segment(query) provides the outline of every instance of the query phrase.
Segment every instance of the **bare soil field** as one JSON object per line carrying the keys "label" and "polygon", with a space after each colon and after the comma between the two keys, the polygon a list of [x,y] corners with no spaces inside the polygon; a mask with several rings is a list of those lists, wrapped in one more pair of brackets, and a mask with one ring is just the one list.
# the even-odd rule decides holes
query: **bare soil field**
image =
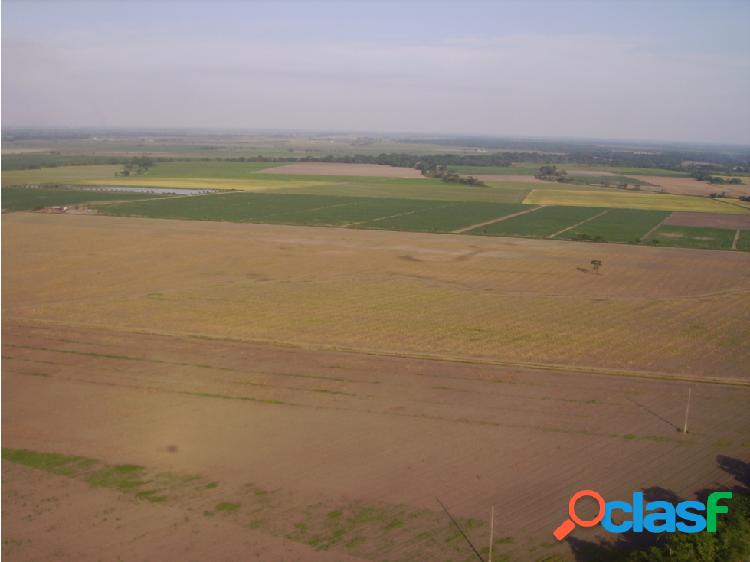
{"label": "bare soil field", "polygon": [[716,214],[693,212],[674,212],[664,220],[664,224],[671,225],[729,229],[746,230],[750,230],[750,216],[740,215],[734,215]]}
{"label": "bare soil field", "polygon": [[[89,487],[85,483],[7,462],[3,466],[3,501],[4,531],[9,538],[4,542],[2,554],[9,560],[101,560],[102,553],[124,560],[179,560],[199,562],[207,560],[307,560],[318,562],[330,561],[330,553],[316,551],[306,545],[248,528],[238,531],[238,525],[230,521],[197,517],[189,510],[170,505],[154,505],[107,490]],[[335,559],[347,562],[360,560],[338,552]]]}
{"label": "bare soil field", "polygon": [[383,165],[365,164],[328,163],[311,162],[307,163],[298,163],[279,166],[262,170],[263,174],[304,175],[337,176],[362,176],[404,178],[423,178],[421,172],[415,169],[395,167]]}
{"label": "bare soil field", "polygon": [[[532,240],[282,226],[16,213],[3,220],[3,446],[11,452],[3,461],[4,554],[14,560],[62,559],[99,560],[103,552],[133,560],[280,560],[465,561],[473,556],[434,499],[440,497],[480,547],[487,544],[489,510],[495,505],[495,559],[540,560],[548,556],[577,557],[598,531],[578,529],[573,540],[557,544],[550,533],[562,520],[570,493],[587,487],[613,498],[625,498],[634,490],[689,497],[706,486],[731,486],[750,446],[748,316],[750,254]],[[690,433],[680,434],[688,388],[692,388]],[[604,262],[598,275],[588,269],[593,257]],[[82,455],[71,470],[59,460]]]}
{"label": "bare soil field", "polygon": [[713,185],[707,182],[703,182],[690,178],[654,176],[642,176],[638,175],[633,177],[651,184],[653,186],[642,186],[641,189],[645,191],[657,191],[663,188],[666,192],[674,194],[707,196],[711,193],[720,192],[725,192],[731,197],[738,197],[741,195],[750,195],[750,185]]}
{"label": "bare soil field", "polygon": [[[193,337],[179,337],[8,320],[4,325],[3,447],[82,456],[115,465],[136,466],[182,483],[160,491],[164,499],[154,504],[127,493],[4,462],[5,554],[16,560],[37,560],[57,551],[66,559],[96,560],[103,548],[126,559],[236,559],[239,551],[274,560],[417,560],[467,560],[472,556],[434,500],[437,496],[464,522],[477,545],[487,544],[489,507],[496,505],[495,554],[532,561],[554,553],[570,557],[580,543],[555,544],[550,532],[562,519],[569,494],[587,486],[609,497],[626,497],[634,489],[667,490],[685,498],[707,485],[735,483],[727,466],[747,452],[750,417],[746,409],[750,388],[694,383],[691,434],[678,433],[688,385],[684,383],[362,354]],[[578,530],[577,540],[591,540],[595,534]],[[76,539],[87,529],[94,536],[84,542]]]}

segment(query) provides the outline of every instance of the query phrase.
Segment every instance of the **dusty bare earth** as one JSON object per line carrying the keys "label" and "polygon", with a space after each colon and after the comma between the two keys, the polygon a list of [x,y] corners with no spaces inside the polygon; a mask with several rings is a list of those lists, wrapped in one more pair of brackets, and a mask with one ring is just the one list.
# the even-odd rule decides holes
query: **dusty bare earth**
{"label": "dusty bare earth", "polygon": [[[747,331],[748,255],[737,253],[620,246],[595,247],[604,264],[600,275],[584,273],[592,252],[590,244],[364,231],[57,215],[11,214],[3,219],[3,447],[89,457],[109,466],[138,464],[155,483],[171,475],[158,503],[139,498],[133,491],[92,484],[85,474],[60,475],[3,461],[3,554],[10,560],[69,559],[186,560],[470,560],[472,555],[434,500],[444,501],[480,547],[487,542],[489,509],[496,506],[495,553],[523,560],[574,556],[593,532],[577,530],[573,540],[556,545],[550,533],[562,520],[569,495],[586,486],[608,497],[626,498],[635,488],[687,497],[706,486],[731,485],[750,445]],[[689,434],[680,434],[688,387],[693,394]]]}
{"label": "dusty bare earth", "polygon": [[414,169],[388,166],[384,165],[310,162],[311,163],[298,163],[285,165],[262,170],[263,173],[272,174],[313,175],[334,176],[363,176],[405,178],[422,178],[421,171]]}
{"label": "dusty bare earth", "polygon": [[666,218],[663,224],[672,225],[698,227],[718,228],[744,230],[750,230],[750,216],[744,215],[732,215],[705,213],[688,212],[675,212]]}
{"label": "dusty bare earth", "polygon": [[691,178],[651,176],[639,176],[634,177],[643,181],[648,182],[652,186],[640,186],[643,191],[653,191],[662,189],[667,192],[672,194],[695,195],[707,196],[711,193],[721,192],[725,192],[731,197],[737,198],[741,195],[750,195],[750,186],[745,178],[745,185],[714,185]]}

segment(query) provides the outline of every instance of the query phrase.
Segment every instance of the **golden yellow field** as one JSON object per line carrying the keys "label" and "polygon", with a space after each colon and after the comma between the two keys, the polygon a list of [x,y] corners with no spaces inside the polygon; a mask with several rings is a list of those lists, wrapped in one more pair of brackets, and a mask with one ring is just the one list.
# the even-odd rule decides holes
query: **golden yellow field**
{"label": "golden yellow field", "polygon": [[[7,269],[6,311],[18,318],[180,334],[202,333],[213,337],[286,342],[309,346],[330,346],[397,354],[421,354],[496,361],[670,373],[689,376],[746,376],[750,350],[744,343],[750,334],[750,283],[745,273],[750,265],[750,254],[512,239],[492,239],[383,232],[94,217],[18,214],[5,217]],[[604,264],[598,276],[586,270],[594,257]],[[96,271],[96,283],[89,282],[90,271]]]}
{"label": "golden yellow field", "polygon": [[582,190],[562,189],[558,190],[544,189],[533,189],[524,200],[525,204],[602,207],[645,209],[672,211],[687,211],[725,213],[744,213],[743,209],[704,197],[696,197],[666,194],[615,191],[613,190]]}

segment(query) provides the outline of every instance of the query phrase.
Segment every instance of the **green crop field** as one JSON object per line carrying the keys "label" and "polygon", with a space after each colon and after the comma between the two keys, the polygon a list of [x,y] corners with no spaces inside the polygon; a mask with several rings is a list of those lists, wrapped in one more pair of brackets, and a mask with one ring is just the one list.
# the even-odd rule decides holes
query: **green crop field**
{"label": "green crop field", "polygon": [[34,169],[4,171],[2,175],[2,186],[13,186],[35,184],[64,184],[69,183],[73,184],[82,182],[86,180],[107,179],[114,179],[115,173],[122,170],[122,165],[87,165],[83,166],[68,166]]}
{"label": "green crop field", "polygon": [[735,234],[735,230],[711,228],[691,227],[667,225],[662,225],[644,242],[661,246],[672,246],[703,249],[722,249],[727,250],[731,249]]}
{"label": "green crop field", "polygon": [[232,192],[174,199],[168,202],[158,201],[145,201],[110,205],[100,208],[100,212],[111,215],[201,220],[266,222],[283,224],[344,226],[349,225],[396,230],[447,232],[508,214],[523,208],[523,205],[392,198],[366,198],[295,194]]}
{"label": "green crop field", "polygon": [[[374,197],[439,200],[437,201],[468,201],[506,203],[521,203],[530,191],[529,184],[513,183],[483,187],[470,186],[454,183],[449,183],[436,179],[411,179],[367,177],[274,175],[265,175],[280,183],[268,183],[269,188],[277,192],[300,194],[310,194],[352,197]],[[312,177],[315,181],[313,185],[303,186],[298,183],[305,178],[309,183]],[[285,183],[297,182],[297,185],[285,185]]]}
{"label": "green crop field", "polygon": [[564,233],[559,237],[568,239],[625,242],[633,242],[639,239],[668,216],[669,212],[657,211],[646,211],[631,209],[613,209],[608,210],[605,214]]}
{"label": "green crop field", "polygon": [[[266,223],[317,226],[333,226],[405,231],[445,233],[462,229],[524,210],[536,209],[531,212],[470,230],[465,233],[476,235],[532,237],[537,238],[548,237],[583,221],[588,221],[558,236],[563,239],[636,243],[667,216],[668,212],[612,208],[553,206],[538,208],[529,205],[485,202],[468,202],[406,198],[356,197],[270,192],[226,192],[217,194],[111,203],[98,206],[99,212],[106,215],[198,220]],[[644,243],[651,245],[678,246],[711,249],[731,249],[735,231],[707,228],[660,226]],[[750,234],[743,233],[738,249],[750,249]],[[124,194],[102,194],[114,198]],[[144,197],[139,194],[126,194],[132,197]]]}
{"label": "green crop field", "polygon": [[741,232],[740,238],[738,241],[737,246],[737,250],[750,251],[750,230],[746,230]]}
{"label": "green crop field", "polygon": [[0,192],[2,199],[2,209],[8,211],[22,211],[33,210],[45,207],[54,206],[72,205],[91,202],[125,201],[149,198],[164,198],[170,196],[140,193],[107,192],[88,190],[74,190],[54,188],[11,188],[5,187]]}
{"label": "green crop field", "polygon": [[[200,196],[171,198],[152,194],[107,192],[54,188],[3,188],[3,208],[9,211],[30,210],[47,206],[87,203],[97,206],[102,214],[144,217],[350,227],[442,233],[459,230],[536,206],[535,202],[562,201],[566,204],[549,204],[543,209],[471,230],[469,234],[502,236],[547,237],[587,219],[592,220],[558,235],[564,239],[621,242],[636,242],[664,219],[667,211],[646,210],[657,203],[675,207],[746,214],[746,209],[704,198],[623,192],[594,189],[536,189],[526,197],[528,189],[513,183],[476,187],[447,183],[440,180],[369,177],[315,177],[295,175],[266,176],[250,171],[256,164],[238,163],[237,169],[226,172],[225,177],[209,181],[192,178],[167,178],[148,176],[79,181],[84,184],[122,184],[155,187],[234,187],[242,190]],[[671,227],[661,227],[644,243],[714,249],[731,249],[733,231]],[[69,176],[74,169],[84,178],[105,166],[81,166],[55,169]],[[179,163],[184,174],[194,173],[204,162]],[[743,236],[737,245],[744,249],[750,243]],[[25,170],[11,173],[49,173],[43,170]],[[179,170],[167,168],[160,173],[178,174]]]}
{"label": "green crop field", "polygon": [[120,216],[140,216],[152,218],[163,218],[218,221],[249,222],[285,222],[273,220],[274,215],[290,215],[312,209],[355,203],[357,198],[331,197],[312,195],[297,195],[231,192],[218,194],[176,198],[170,201],[157,200],[108,205],[100,210],[106,214]]}
{"label": "green crop field", "polygon": [[261,171],[278,163],[216,162],[193,161],[157,163],[147,174],[140,176],[120,177],[115,174],[122,170],[122,166],[110,165],[68,166],[49,168],[9,171],[3,174],[2,181],[3,186],[38,184],[66,184],[92,186],[132,186],[166,188],[206,188],[288,193],[295,194],[358,197],[421,199],[448,201],[481,201],[503,203],[520,203],[528,195],[530,186],[523,183],[511,182],[485,187],[474,187],[424,178],[409,179],[377,177],[345,176],[326,176],[265,174]]}
{"label": "green crop field", "polygon": [[445,203],[427,209],[374,222],[363,223],[362,228],[374,228],[392,230],[429,232],[449,232],[514,213],[527,207],[520,204],[504,204],[465,202]]}
{"label": "green crop field", "polygon": [[477,234],[499,236],[546,237],[595,215],[604,209],[597,208],[552,206],[539,209],[535,211],[476,229],[469,232],[471,234]]}
{"label": "green crop field", "polygon": [[[266,221],[287,224],[341,226],[351,226],[361,223],[371,224],[371,221],[399,214],[425,210],[447,204],[439,201],[407,199],[369,198],[349,198],[321,197],[320,202],[324,204],[309,208],[276,214],[269,217]],[[328,201],[335,201],[330,205]]]}
{"label": "green crop field", "polygon": [[577,174],[576,172],[571,172],[567,175],[577,183],[581,183],[591,185],[609,185],[613,186],[627,184],[625,185],[635,186],[652,185],[647,182],[636,178],[623,175],[606,174],[604,175]]}

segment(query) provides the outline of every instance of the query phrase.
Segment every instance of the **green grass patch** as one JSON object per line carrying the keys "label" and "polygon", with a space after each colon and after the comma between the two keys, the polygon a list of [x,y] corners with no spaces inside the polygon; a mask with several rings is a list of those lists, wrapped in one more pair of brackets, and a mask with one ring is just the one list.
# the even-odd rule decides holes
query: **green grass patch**
{"label": "green grass patch", "polygon": [[647,211],[631,209],[610,209],[605,214],[560,235],[561,238],[576,240],[611,241],[618,242],[636,242],[650,230],[668,216],[669,212],[659,211]]}
{"label": "green grass patch", "polygon": [[502,236],[542,237],[551,235],[565,228],[589,218],[602,211],[602,209],[596,208],[551,206],[543,208],[535,211],[476,229],[469,232],[471,234]]}
{"label": "green grass patch", "polygon": [[2,459],[32,468],[66,476],[75,476],[87,471],[99,463],[97,461],[86,457],[65,455],[56,453],[45,453],[32,451],[24,449],[20,449],[2,448]]}
{"label": "green grass patch", "polygon": [[727,250],[731,249],[735,234],[735,230],[731,230],[712,228],[692,227],[668,225],[662,225],[653,233],[650,236],[645,242],[653,245],[705,249],[720,249]]}
{"label": "green grass patch", "polygon": [[101,461],[85,457],[32,451],[24,449],[2,448],[2,461],[17,463],[35,469],[80,480],[92,487],[109,489],[128,494],[146,501],[158,503],[167,501],[168,497],[165,493],[177,493],[181,490],[193,489],[198,476],[173,473],[152,473],[142,466],[129,464],[109,465]]}
{"label": "green grass patch", "polygon": [[143,467],[135,465],[115,465],[117,466],[108,467],[101,469],[86,477],[86,481],[91,485],[95,487],[102,487],[116,489],[122,491],[132,491],[148,483],[143,477],[145,470]]}
{"label": "green grass patch", "polygon": [[241,503],[225,502],[220,502],[216,504],[215,509],[216,512],[234,512],[239,510],[241,506]]}
{"label": "green grass patch", "polygon": [[744,251],[750,251],[750,230],[745,230],[741,232],[740,237],[737,243],[736,249]]}

